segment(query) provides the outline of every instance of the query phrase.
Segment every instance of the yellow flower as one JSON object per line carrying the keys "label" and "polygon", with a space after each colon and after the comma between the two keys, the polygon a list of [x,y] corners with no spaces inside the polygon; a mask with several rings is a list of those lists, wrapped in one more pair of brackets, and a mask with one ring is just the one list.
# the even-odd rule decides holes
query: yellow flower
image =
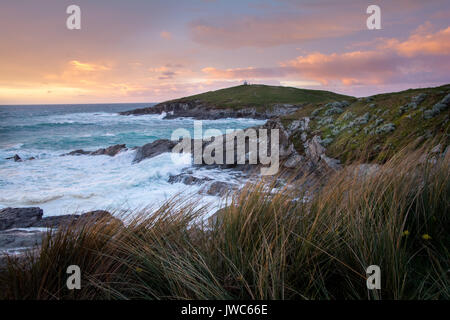
{"label": "yellow flower", "polygon": [[427,234],[423,234],[422,237],[424,240],[429,240],[433,238],[431,236]]}
{"label": "yellow flower", "polygon": [[407,230],[406,230],[403,232],[403,236],[407,236],[411,233]]}
{"label": "yellow flower", "polygon": [[136,272],[140,273],[143,272],[143,269],[139,267],[136,267]]}

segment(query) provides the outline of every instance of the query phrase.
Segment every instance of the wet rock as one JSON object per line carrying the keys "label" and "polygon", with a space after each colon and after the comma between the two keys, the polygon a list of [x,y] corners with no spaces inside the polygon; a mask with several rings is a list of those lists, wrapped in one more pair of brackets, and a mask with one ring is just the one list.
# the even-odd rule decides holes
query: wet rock
{"label": "wet rock", "polygon": [[87,155],[91,154],[91,152],[83,150],[84,149],[79,149],[72,151],[68,153],[61,155],[64,156],[74,156],[83,155]]}
{"label": "wet rock", "polygon": [[122,151],[127,149],[125,144],[120,144],[112,146],[111,146],[107,148],[101,148],[95,151],[86,151],[82,149],[75,150],[68,153],[61,155],[64,156],[68,156],[89,155],[106,155],[111,156],[111,157],[116,155]]}
{"label": "wet rock", "polygon": [[134,159],[132,163],[138,163],[145,159],[154,157],[164,153],[172,152],[173,147],[178,143],[167,139],[161,139],[147,144],[138,148]]}
{"label": "wet rock", "polygon": [[31,227],[35,223],[41,219],[43,214],[43,210],[37,207],[31,207],[27,208],[7,208],[0,210],[0,231],[13,228],[26,228]]}
{"label": "wet rock", "polygon": [[43,236],[46,234],[46,231],[40,230],[30,230],[12,229],[0,231],[0,260],[4,254],[16,254],[24,252],[28,249],[41,245]]}
{"label": "wet rock", "polygon": [[23,161],[19,155],[15,154],[13,157],[9,157],[5,159],[8,160],[14,160],[16,162],[21,162]]}
{"label": "wet rock", "polygon": [[171,175],[169,178],[168,182],[171,183],[182,183],[188,185],[195,185],[202,184],[206,182],[210,181],[213,179],[206,177],[196,177],[191,174],[181,173],[182,174],[175,175]]}
{"label": "wet rock", "polygon": [[33,223],[32,227],[47,228],[58,228],[66,226],[75,225],[80,226],[92,224],[99,222],[103,224],[115,223],[122,224],[121,220],[116,218],[110,213],[108,211],[100,210],[95,210],[84,213],[80,215],[76,214],[56,216],[52,216],[44,217],[37,222]]}
{"label": "wet rock", "polygon": [[102,148],[95,151],[90,154],[93,155],[107,155],[112,157],[113,156],[117,155],[117,154],[125,149],[127,149],[125,144],[119,144],[117,145],[111,146],[107,148]]}

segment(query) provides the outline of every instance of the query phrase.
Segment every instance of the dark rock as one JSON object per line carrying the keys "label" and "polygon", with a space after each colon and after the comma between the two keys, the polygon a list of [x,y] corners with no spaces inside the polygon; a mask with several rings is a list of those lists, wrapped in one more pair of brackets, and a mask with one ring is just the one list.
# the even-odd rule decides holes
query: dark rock
{"label": "dark rock", "polygon": [[43,210],[37,207],[31,207],[27,208],[7,208],[0,210],[0,231],[13,228],[24,228],[31,227],[35,223],[41,219],[43,214]]}
{"label": "dark rock", "polygon": [[165,139],[161,139],[147,144],[138,148],[135,157],[133,161],[133,163],[137,163],[147,158],[151,158],[164,153],[171,152],[173,148],[177,143],[177,142]]}
{"label": "dark rock", "polygon": [[120,152],[125,149],[127,149],[125,144],[120,144],[112,146],[111,146],[107,148],[102,148],[95,151],[90,154],[92,155],[103,155],[114,156],[118,154]]}
{"label": "dark rock", "polygon": [[171,183],[176,183],[180,182],[185,184],[188,185],[196,185],[204,183],[212,180],[211,178],[205,177],[201,177],[201,178],[193,176],[194,175],[190,174],[180,173],[182,174],[175,175],[171,175],[169,178],[168,182]]}
{"label": "dark rock", "polygon": [[75,150],[66,154],[63,154],[63,156],[72,155],[76,155],[74,156],[81,155],[103,155],[114,156],[125,149],[127,149],[125,144],[119,144],[117,145],[111,146],[107,148],[101,148],[95,151],[86,151],[81,149],[77,150]]}
{"label": "dark rock", "polygon": [[22,160],[19,155],[15,154],[13,157],[9,157],[5,159],[8,160],[14,160],[16,162],[22,162]]}
{"label": "dark rock", "polygon": [[61,225],[67,225],[71,223],[78,221],[76,220],[81,216],[77,215],[73,214],[74,215],[70,215],[52,216],[44,217],[38,221],[34,223],[33,223],[32,227],[51,228],[56,228],[60,226]]}
{"label": "dark rock", "polygon": [[112,216],[109,212],[101,210],[87,212],[81,215],[74,214],[70,215],[53,216],[43,217],[43,210],[36,207],[30,207],[28,208],[7,208],[0,210],[0,230],[19,228],[42,227],[55,228],[77,222],[78,223],[96,222],[102,220],[120,221]]}
{"label": "dark rock", "polygon": [[46,233],[46,231],[32,230],[23,230],[11,229],[9,230],[0,231],[0,256],[2,251],[7,252],[10,250],[24,250],[24,249],[40,245],[42,242],[42,238]]}
{"label": "dark rock", "polygon": [[342,169],[339,160],[332,158],[328,157],[325,153],[326,151],[325,147],[321,143],[322,141],[319,136],[315,136],[306,142],[304,146],[305,150],[305,167],[310,171],[320,167],[320,168],[336,170]]}
{"label": "dark rock", "polygon": [[65,226],[78,225],[82,225],[95,223],[100,222],[108,224],[109,223],[118,223],[122,224],[121,220],[114,217],[107,211],[101,210],[97,210],[84,213],[80,215],[75,214],[69,215],[53,216],[45,217],[38,221],[33,224],[32,227],[37,227],[56,228]]}
{"label": "dark rock", "polygon": [[225,195],[234,189],[235,189],[236,186],[232,184],[224,182],[219,181],[215,181],[205,188],[204,188],[199,192],[201,193],[205,193],[209,195],[216,196],[223,196]]}
{"label": "dark rock", "polygon": [[83,149],[77,149],[79,150],[75,150],[65,154],[63,154],[63,156],[80,155],[87,155],[91,154],[91,152],[82,150]]}

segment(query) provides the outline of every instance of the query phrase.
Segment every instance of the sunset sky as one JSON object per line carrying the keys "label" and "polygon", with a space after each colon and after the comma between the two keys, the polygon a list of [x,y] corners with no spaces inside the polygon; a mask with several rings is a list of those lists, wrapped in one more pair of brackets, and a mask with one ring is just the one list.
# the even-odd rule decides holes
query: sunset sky
{"label": "sunset sky", "polygon": [[[167,0],[163,1],[135,0],[2,0],[0,6],[0,104],[89,103],[132,102],[156,102],[239,84],[244,80],[256,83],[328,90],[356,96],[362,96],[411,88],[434,86],[450,83],[450,2],[446,0],[389,0],[385,1],[315,0]],[[371,3],[381,6],[382,30],[368,30],[366,24],[366,9]],[[71,3],[81,7],[81,30],[67,30],[66,25],[66,9]]]}

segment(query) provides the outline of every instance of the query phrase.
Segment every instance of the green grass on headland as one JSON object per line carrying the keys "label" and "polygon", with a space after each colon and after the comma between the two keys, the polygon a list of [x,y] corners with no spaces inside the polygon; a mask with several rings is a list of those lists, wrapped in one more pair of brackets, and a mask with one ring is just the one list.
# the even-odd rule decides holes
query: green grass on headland
{"label": "green grass on headland", "polygon": [[[323,103],[306,105],[295,113],[281,118],[286,127],[293,121],[306,117],[311,118],[309,135],[319,135],[323,140],[327,140],[327,155],[334,158],[338,158],[344,163],[350,163],[365,155],[369,161],[373,160],[382,163],[407,146],[413,144],[417,147],[433,140],[440,141],[443,151],[449,145],[450,139],[450,107],[430,118],[425,117],[427,111],[431,109],[450,93],[450,85],[445,85],[440,87],[408,90],[394,93],[379,94],[371,97],[358,99],[345,108],[337,109],[336,113],[330,114],[331,107]],[[293,136],[292,140],[301,154],[302,151],[302,142],[299,136]],[[413,98],[424,93],[424,100],[416,105],[411,104]]]}
{"label": "green grass on headland", "polygon": [[301,105],[307,103],[324,103],[339,100],[346,100],[351,101],[356,98],[327,91],[301,89],[290,87],[259,85],[242,85],[233,87],[204,93],[178,99],[171,101],[194,101],[199,100],[207,104],[212,107],[219,108],[231,108],[238,109],[246,107],[256,107],[257,109],[271,107],[276,104],[282,104]]}

